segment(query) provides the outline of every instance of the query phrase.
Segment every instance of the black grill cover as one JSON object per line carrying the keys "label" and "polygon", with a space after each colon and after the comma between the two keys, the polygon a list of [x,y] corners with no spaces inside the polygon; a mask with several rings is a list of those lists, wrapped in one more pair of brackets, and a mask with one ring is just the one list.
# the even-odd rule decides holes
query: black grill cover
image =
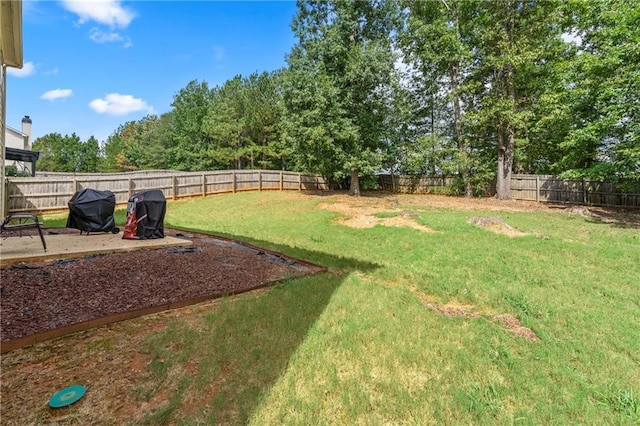
{"label": "black grill cover", "polygon": [[66,227],[78,229],[87,232],[111,232],[115,227],[115,223],[113,215],[115,208],[115,195],[109,190],[102,191],[86,188],[75,193],[68,203],[69,211],[70,209]]}
{"label": "black grill cover", "polygon": [[164,238],[164,218],[166,211],[166,200],[161,190],[151,190],[135,194],[128,200],[126,225],[123,234],[123,239],[151,239]]}

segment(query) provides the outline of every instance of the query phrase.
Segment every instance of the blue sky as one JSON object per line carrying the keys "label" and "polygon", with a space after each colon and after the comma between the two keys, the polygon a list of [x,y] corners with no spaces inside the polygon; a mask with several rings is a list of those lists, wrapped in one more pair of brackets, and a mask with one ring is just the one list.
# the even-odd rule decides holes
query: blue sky
{"label": "blue sky", "polygon": [[8,68],[6,120],[8,126],[21,130],[21,118],[28,114],[33,122],[33,139],[49,133],[76,134],[86,141],[92,135],[102,142],[121,124],[141,118],[148,114],[160,114],[170,110],[173,96],[191,80],[206,81],[212,88],[239,74],[247,76],[254,72],[271,71],[286,66],[285,58],[296,41],[290,26],[296,11],[295,2],[291,1],[132,1],[23,1],[24,66],[22,70]]}

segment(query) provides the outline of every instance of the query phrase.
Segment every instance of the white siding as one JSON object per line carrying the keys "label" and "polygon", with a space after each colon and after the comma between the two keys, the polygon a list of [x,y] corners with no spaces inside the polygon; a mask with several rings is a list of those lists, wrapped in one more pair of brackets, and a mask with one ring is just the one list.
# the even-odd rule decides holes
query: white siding
{"label": "white siding", "polygon": [[6,147],[14,148],[19,149],[26,149],[25,143],[25,139],[24,135],[20,132],[12,128],[7,126],[6,129],[5,139]]}

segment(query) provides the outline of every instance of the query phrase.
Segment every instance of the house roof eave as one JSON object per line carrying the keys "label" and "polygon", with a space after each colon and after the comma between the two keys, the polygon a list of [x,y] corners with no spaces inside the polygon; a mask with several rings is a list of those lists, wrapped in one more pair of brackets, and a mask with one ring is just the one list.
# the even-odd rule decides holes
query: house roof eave
{"label": "house roof eave", "polygon": [[21,131],[14,128],[10,126],[5,125],[6,130],[7,130],[16,134],[17,135],[24,137],[25,136],[29,136],[27,135]]}
{"label": "house roof eave", "polygon": [[2,60],[2,65],[18,68],[23,68],[23,50],[22,27],[22,2],[18,0],[3,1],[0,4],[0,56]]}

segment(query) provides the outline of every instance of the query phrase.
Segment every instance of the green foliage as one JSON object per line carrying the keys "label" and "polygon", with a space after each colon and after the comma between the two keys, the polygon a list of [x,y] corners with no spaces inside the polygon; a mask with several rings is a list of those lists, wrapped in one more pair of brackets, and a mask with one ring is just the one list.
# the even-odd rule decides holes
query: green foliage
{"label": "green foliage", "polygon": [[[431,171],[440,168],[441,172],[460,174],[465,194],[471,195],[474,183],[486,184],[488,180],[484,173],[488,165],[495,164],[497,155],[499,189],[508,197],[508,180],[514,166],[520,168],[529,167],[533,155],[527,150],[529,130],[536,118],[534,107],[538,98],[548,90],[543,77],[550,75],[551,65],[557,61],[560,43],[559,6],[557,2],[522,2],[500,1],[482,2],[453,0],[442,2],[406,2],[406,24],[399,33],[405,61],[412,67],[410,91],[414,100],[418,137],[409,142],[409,159],[424,158],[417,164],[427,164]],[[418,168],[409,161],[401,165],[411,170]]]}
{"label": "green foliage", "polygon": [[129,171],[141,169],[164,169],[170,167],[171,161],[172,113],[166,113],[159,117],[154,115],[147,116],[138,121],[127,122],[111,134],[104,145],[105,158],[103,168],[104,172]]}
{"label": "green foliage", "polygon": [[41,152],[37,165],[39,170],[55,172],[95,172],[99,171],[101,160],[100,146],[97,140],[92,136],[88,140],[84,142],[75,133],[63,136],[57,133],[50,133],[35,140],[33,144],[33,150]]}
{"label": "green foliage", "polygon": [[411,173],[418,173],[437,174],[459,174],[465,187],[464,192],[471,196],[470,163],[471,144],[463,120],[463,108],[465,91],[463,87],[464,75],[469,73],[472,59],[472,47],[468,42],[469,20],[469,4],[460,1],[440,2],[408,2],[403,2],[406,11],[405,26],[401,29],[399,38],[405,61],[410,71],[405,77],[407,90],[411,99],[414,136],[404,140],[404,156],[400,158],[401,168]]}
{"label": "green foliage", "polygon": [[207,83],[194,80],[189,83],[175,95],[172,103],[173,111],[174,138],[171,153],[173,160],[172,168],[188,171],[210,170],[210,161],[203,155],[209,147],[210,139],[204,126],[213,94]]}
{"label": "green foliage", "polygon": [[[386,95],[394,79],[394,57],[390,41],[394,23],[395,3],[367,1],[352,2],[334,1],[321,3],[311,2],[299,2],[297,15],[292,26],[298,41],[288,58],[289,69],[285,81],[285,101],[287,109],[286,135],[293,147],[297,167],[337,179],[359,174],[366,175],[378,171],[383,162],[389,117],[389,106]],[[351,188],[356,193],[359,188]]]}
{"label": "green foliage", "polygon": [[566,115],[558,119],[569,122],[560,145],[561,157],[554,165],[555,171],[570,177],[582,177],[611,180],[626,179],[640,181],[640,72],[638,66],[640,62],[640,7],[638,3],[619,0],[609,0],[598,2],[572,2],[574,33],[581,38],[579,45],[575,47],[576,53],[562,82],[568,87],[563,100],[566,106]]}
{"label": "green foliage", "polygon": [[207,116],[203,119],[203,128],[210,141],[209,147],[204,154],[211,162],[212,167],[221,169],[230,168],[269,168],[276,169],[281,168],[289,150],[282,144],[281,125],[283,106],[280,86],[281,72],[265,73],[260,74],[255,73],[247,77],[237,76],[220,87],[213,90]]}
{"label": "green foliage", "polygon": [[23,171],[20,171],[17,166],[13,165],[7,165],[9,166],[5,166],[5,176],[18,177],[27,177],[31,176],[31,174]]}

